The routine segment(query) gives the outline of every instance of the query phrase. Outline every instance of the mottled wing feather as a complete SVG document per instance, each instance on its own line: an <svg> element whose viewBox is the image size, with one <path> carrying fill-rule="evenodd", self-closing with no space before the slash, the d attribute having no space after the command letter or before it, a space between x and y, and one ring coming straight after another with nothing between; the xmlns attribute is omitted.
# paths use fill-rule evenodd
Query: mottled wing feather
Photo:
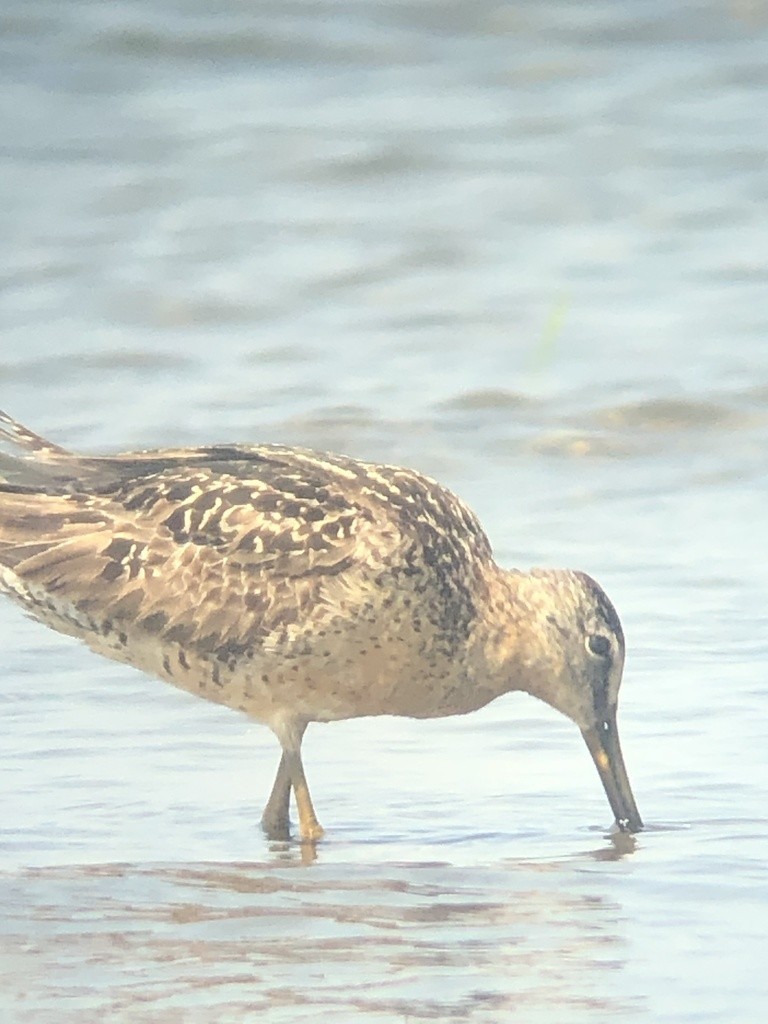
<svg viewBox="0 0 768 1024"><path fill-rule="evenodd" d="M0 560L30 592L14 596L57 629L55 614L88 619L86 630L112 630L124 622L181 645L244 647L281 632L357 587L376 587L384 573L390 586L412 585L415 578L430 574L438 588L446 581L445 623L436 623L459 642L473 613L468 577L490 554L489 544L474 515L456 497L418 473L300 449L272 445L220 447L133 453L113 457L87 458L67 454L21 428L0 426L19 448L56 463L56 474L24 484L0 483ZM462 528L444 530L446 521Z"/></svg>
<svg viewBox="0 0 768 1024"><path fill-rule="evenodd" d="M224 463L196 466L194 462L121 481L102 495L121 508L138 525L170 539L176 544L211 550L235 565L273 571L276 576L302 577L318 570L335 571L351 555L360 526L373 518L368 509L328 486L272 474L253 472L265 467L248 463Z"/></svg>
<svg viewBox="0 0 768 1024"><path fill-rule="evenodd" d="M213 645L244 644L296 622L309 602L317 599L324 579L351 567L361 526L373 519L370 512L327 487L316 487L287 476L253 475L254 464L230 461L198 466L193 453L186 452L183 461L166 455L102 461L106 481L94 481L96 493L45 494L22 488L6 488L0 497L0 559L30 590L26 604L32 613L51 621L53 603L76 623L86 619L114 629L125 621L182 644ZM48 595L47 607L33 606L33 596ZM155 471L136 475L137 464Z"/></svg>

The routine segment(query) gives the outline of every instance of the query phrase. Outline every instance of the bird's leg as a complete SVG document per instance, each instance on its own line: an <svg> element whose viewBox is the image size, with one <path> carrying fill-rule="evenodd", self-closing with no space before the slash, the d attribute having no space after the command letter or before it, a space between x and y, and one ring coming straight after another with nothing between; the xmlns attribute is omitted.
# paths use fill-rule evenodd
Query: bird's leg
<svg viewBox="0 0 768 1024"><path fill-rule="evenodd" d="M302 842L312 843L322 838L324 830L317 819L313 806L301 759L300 746L293 750L284 750L284 755L294 793L299 819L299 829Z"/></svg>
<svg viewBox="0 0 768 1024"><path fill-rule="evenodd" d="M269 838L283 840L289 839L289 805L291 787L294 793L299 819L299 829L302 842L312 843L321 838L324 832L315 815L301 758L301 744L307 722L289 720L276 723L273 728L282 746L282 755L271 793L262 817L262 825Z"/></svg>
<svg viewBox="0 0 768 1024"><path fill-rule="evenodd" d="M261 820L262 827L269 839L277 841L288 841L290 834L289 808L291 785L291 778L286 763L286 756L283 752L278 768L270 795L264 810Z"/></svg>

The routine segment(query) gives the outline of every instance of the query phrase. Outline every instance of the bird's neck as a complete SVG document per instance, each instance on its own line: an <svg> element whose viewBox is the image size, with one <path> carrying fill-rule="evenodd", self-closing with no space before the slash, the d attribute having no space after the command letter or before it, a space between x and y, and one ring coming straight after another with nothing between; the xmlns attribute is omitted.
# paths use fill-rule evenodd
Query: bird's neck
<svg viewBox="0 0 768 1024"><path fill-rule="evenodd" d="M475 684L478 688L489 692L488 701L513 690L529 690L528 684L536 668L536 638L534 634L535 609L531 609L525 573L501 568L494 563L490 563L484 575L484 582L487 589L487 599L479 606L474 637L474 647L471 654L476 673Z"/></svg>

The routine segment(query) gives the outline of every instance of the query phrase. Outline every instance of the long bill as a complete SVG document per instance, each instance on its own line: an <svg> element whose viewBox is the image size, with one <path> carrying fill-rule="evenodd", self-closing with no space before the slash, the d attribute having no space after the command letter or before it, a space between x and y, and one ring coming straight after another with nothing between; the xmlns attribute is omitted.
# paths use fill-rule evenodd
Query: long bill
<svg viewBox="0 0 768 1024"><path fill-rule="evenodd" d="M598 726L581 731L596 767L618 826L622 831L637 832L644 827L632 791L621 751L616 720L616 709L612 708Z"/></svg>

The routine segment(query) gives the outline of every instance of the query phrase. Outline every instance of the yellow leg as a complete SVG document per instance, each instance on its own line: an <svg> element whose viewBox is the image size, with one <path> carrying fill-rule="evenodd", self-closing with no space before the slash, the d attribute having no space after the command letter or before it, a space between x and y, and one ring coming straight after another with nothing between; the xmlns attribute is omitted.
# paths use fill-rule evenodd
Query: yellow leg
<svg viewBox="0 0 768 1024"><path fill-rule="evenodd" d="M324 830L318 821L315 813L306 779L299 750L284 752L294 793L299 819L299 829L302 842L312 843L322 838Z"/></svg>
<svg viewBox="0 0 768 1024"><path fill-rule="evenodd" d="M269 839L284 841L289 840L289 813L290 793L293 789L299 820L299 830L302 843L314 843L323 836L324 831L317 819L312 803L301 757L301 743L307 722L289 719L278 723L278 727L273 727L282 747L282 755L272 789L262 817L262 825Z"/></svg>

